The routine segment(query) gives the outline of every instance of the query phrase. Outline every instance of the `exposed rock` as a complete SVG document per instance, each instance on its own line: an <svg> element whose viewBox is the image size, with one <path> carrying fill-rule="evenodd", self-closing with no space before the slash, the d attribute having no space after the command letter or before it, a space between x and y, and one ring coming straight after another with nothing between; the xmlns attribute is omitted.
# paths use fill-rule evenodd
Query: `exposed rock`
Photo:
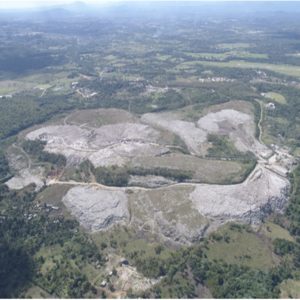
<svg viewBox="0 0 300 300"><path fill-rule="evenodd" d="M139 227L141 231L149 232L153 234L158 234L161 238L182 243L189 243L198 239L202 236L206 229L209 221L204 217L193 207L193 202L189 199L189 195L193 190L193 186L186 184L178 184L153 190L137 189L130 195L129 201L131 209L131 222L135 227Z"/></svg>
<svg viewBox="0 0 300 300"><path fill-rule="evenodd" d="M289 183L287 179L282 177L263 167L257 166L255 170L249 176L246 181L240 184L232 185L212 185L200 184L195 186L195 190L190 194L190 198L194 204L196 208L202 215L216 219L237 220L256 222L260 220L274 210L282 210L287 200L287 192L289 188Z"/></svg>
<svg viewBox="0 0 300 300"><path fill-rule="evenodd" d="M27 134L27 139L32 140L40 139L47 142L45 150L49 152L62 154L66 157L69 164L78 164L88 158L95 166L124 165L130 158L143 155L147 155L154 156L169 152L169 149L156 143L160 137L160 133L147 125L136 123L118 123L120 124L106 125L99 128L89 129L84 129L78 126L72 125L49 126L38 129Z"/></svg>
<svg viewBox="0 0 300 300"><path fill-rule="evenodd" d="M11 189L19 190L33 183L36 185L36 191L40 190L44 185L43 176L43 168L39 167L40 168L32 169L24 169L20 171L18 175L15 176L6 182L5 184Z"/></svg>
<svg viewBox="0 0 300 300"><path fill-rule="evenodd" d="M93 186L89 187L85 186L78 186L69 190L67 194L64 196L63 201L67 208L69 208L71 212L79 221L83 227L91 231L105 230L116 223L127 221L129 218L129 214L127 204L127 197L125 192L121 190L110 190L100 189Z"/></svg>
<svg viewBox="0 0 300 300"><path fill-rule="evenodd" d="M168 130L176 134L184 141L191 153L198 154L204 154L203 144L206 140L207 134L203 129L197 127L193 122L189 122L180 120L176 114L168 113L149 113L143 115L141 119L143 122L149 124L153 126L157 126L164 129Z"/></svg>
<svg viewBox="0 0 300 300"><path fill-rule="evenodd" d="M255 124L252 116L248 114L232 109L224 109L217 112L213 112L209 113L203 117L198 120L197 125L208 133L211 133L223 135L227 135L232 141L235 145L237 149L244 152L249 151L253 152L258 156L262 156L266 157L272 153L267 147L259 142L255 137Z"/></svg>

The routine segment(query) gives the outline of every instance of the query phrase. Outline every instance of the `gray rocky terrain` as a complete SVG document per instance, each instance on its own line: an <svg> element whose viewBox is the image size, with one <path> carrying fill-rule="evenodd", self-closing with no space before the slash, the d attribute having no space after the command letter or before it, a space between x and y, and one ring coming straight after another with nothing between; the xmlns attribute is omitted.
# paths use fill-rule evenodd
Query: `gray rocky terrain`
<svg viewBox="0 0 300 300"><path fill-rule="evenodd" d="M65 205L79 221L83 227L92 232L100 230L104 230L117 223L128 221L129 215L127 201L127 197L124 191L120 190L110 190L100 189L96 187L78 186L69 190L62 200Z"/></svg>
<svg viewBox="0 0 300 300"><path fill-rule="evenodd" d="M281 211L287 202L290 185L286 174L292 166L293 159L286 149L277 148L273 151L256 139L253 115L234 109L225 109L207 113L195 122L183 121L177 113L153 113L144 115L134 123L115 123L94 128L75 125L61 125L42 127L27 134L26 138L31 140L40 139L46 141L45 151L66 155L69 164L76 164L88 158L95 166L125 165L131 160L143 167L143 156L148 162L147 168L151 167L151 159L162 158L161 165L173 160L179 160L185 157L195 158L194 154L202 155L207 147L207 135L211 133L228 136L239 151L252 151L257 156L257 165L244 182L230 185L214 184L179 183L159 176L131 176L127 188L108 187L97 183L62 181L58 178L53 178L46 181L46 185L61 184L68 184L72 186L62 200L65 205L79 221L83 227L92 232L106 230L115 224L120 223L147 232L158 234L161 238L181 243L190 243L200 238L207 232L229 221L237 221L254 224L258 223L272 211ZM167 131L177 134L185 143L191 154L185 156L181 154L166 155L170 151L161 130ZM20 188L33 181L39 187L42 180L30 167L30 162L28 167L19 171L20 175L11 179L7 184L11 188ZM195 161L188 159L195 172ZM200 160L198 166L205 166ZM186 164L182 161L176 165Z"/></svg>

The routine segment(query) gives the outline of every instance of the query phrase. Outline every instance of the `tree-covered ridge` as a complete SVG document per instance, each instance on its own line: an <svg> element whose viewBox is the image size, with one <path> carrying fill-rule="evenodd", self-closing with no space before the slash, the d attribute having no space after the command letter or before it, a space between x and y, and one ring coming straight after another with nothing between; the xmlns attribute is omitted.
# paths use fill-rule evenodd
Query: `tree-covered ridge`
<svg viewBox="0 0 300 300"><path fill-rule="evenodd" d="M46 144L47 143L39 140L30 141L32 140L27 140L23 142L22 146L25 151L32 156L38 160L43 162L47 162L51 164L55 165L59 168L65 167L66 163L66 159L63 155L52 153L43 150Z"/></svg>
<svg viewBox="0 0 300 300"><path fill-rule="evenodd" d="M0 273L1 279L0 298L18 297L19 293L27 286L34 283L40 286L50 294L56 295L63 298L67 297L76 298L89 297L95 295L96 290L87 278L79 270L87 265L103 264L104 258L89 237L80 230L77 222L66 218L62 216L54 216L48 206L39 206L35 201L36 193L29 189L17 193L9 191L1 186L0 193L1 216L0 223L0 240L1 254L0 259L1 269ZM52 249L59 248L62 256L57 260L53 261L53 267L46 274L41 271L45 262L44 249Z"/></svg>
<svg viewBox="0 0 300 300"><path fill-rule="evenodd" d="M112 166L110 167L102 167L92 168L92 170L95 175L97 182L105 185L114 186L127 186L129 182L130 176L148 176L146 175L162 176L174 180L178 182L183 182L192 179L192 172L191 172L169 168L158 168L160 167L153 168L133 167L135 168L125 167Z"/></svg>
<svg viewBox="0 0 300 300"><path fill-rule="evenodd" d="M0 150L0 180L4 179L5 178L6 178L9 173L9 167L8 162L5 156L5 155L1 149Z"/></svg>

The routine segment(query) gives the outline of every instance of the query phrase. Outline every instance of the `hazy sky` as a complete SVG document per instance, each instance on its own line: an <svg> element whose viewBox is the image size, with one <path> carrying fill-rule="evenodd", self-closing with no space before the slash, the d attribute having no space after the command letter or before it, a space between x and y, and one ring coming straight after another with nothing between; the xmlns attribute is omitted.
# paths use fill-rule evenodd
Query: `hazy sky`
<svg viewBox="0 0 300 300"><path fill-rule="evenodd" d="M52 5L66 3L72 3L77 1L75 0L0 0L0 9L3 8L15 8L32 7L44 5ZM101 3L116 2L125 1L123 0L81 0L82 2L93 3ZM144 0L133 0L136 1L146 1ZM200 0L193 0L196 1L202 1ZM214 0L217 1L223 1L221 0ZM252 1L256 1L254 0L249 0Z"/></svg>
<svg viewBox="0 0 300 300"><path fill-rule="evenodd" d="M77 2L75 1L77 0L0 0L0 8L5 8L32 7L46 5L52 5ZM115 0L84 0L81 2L96 3L100 3L104 2L117 1Z"/></svg>

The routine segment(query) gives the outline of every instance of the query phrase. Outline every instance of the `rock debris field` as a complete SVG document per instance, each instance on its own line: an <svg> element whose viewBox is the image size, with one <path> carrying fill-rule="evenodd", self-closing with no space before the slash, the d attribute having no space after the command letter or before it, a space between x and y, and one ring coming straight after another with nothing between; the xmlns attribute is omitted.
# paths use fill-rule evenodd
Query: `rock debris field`
<svg viewBox="0 0 300 300"><path fill-rule="evenodd" d="M95 167L103 166L116 165L123 166L130 158L142 155L156 156L168 152L168 149L162 145L156 144L160 137L160 133L156 130L147 125L131 123L122 123L120 124L106 125L99 128L84 129L74 125L70 125L50 126L39 129L28 134L27 138L31 140L39 139L47 142L45 150L49 152L63 154L67 159L69 163L79 163L87 159L91 161Z"/></svg>
<svg viewBox="0 0 300 300"><path fill-rule="evenodd" d="M107 187L96 183L80 182L64 182L57 178L46 180L47 184L69 184L73 186L61 200L86 230L93 232L107 230L118 223L157 233L164 239L182 243L190 243L200 238L207 232L226 222L235 220L255 224L259 223L266 215L273 211L281 211L286 203L290 185L286 175L292 164L293 159L286 150L278 149L274 152L255 138L255 125L253 115L236 109L233 102L232 107L209 112L194 122L185 120L178 112L149 113L127 122L108 124L98 127L82 124L51 125L29 132L25 137L30 140L42 140L46 142L45 151L62 154L67 158L68 165L75 165L88 159L95 167L116 165L125 166L138 157L160 157L170 152L170 141L165 138L166 132L178 136L185 144L191 156L204 154L207 148L207 137L210 133L228 136L238 150L243 152L250 151L257 157L257 165L243 183L229 185L192 183L177 183L162 177L151 177L142 179L137 177L130 179L133 184L139 180L150 181L143 187L138 186L122 187ZM33 174L32 182L40 183L36 177L37 172L24 169L7 183L8 187L17 189L22 187L20 177L24 176L28 179L22 185L30 184L30 177L25 172ZM151 188L155 181L166 182L163 187ZM92 113L96 116L96 110Z"/></svg>

